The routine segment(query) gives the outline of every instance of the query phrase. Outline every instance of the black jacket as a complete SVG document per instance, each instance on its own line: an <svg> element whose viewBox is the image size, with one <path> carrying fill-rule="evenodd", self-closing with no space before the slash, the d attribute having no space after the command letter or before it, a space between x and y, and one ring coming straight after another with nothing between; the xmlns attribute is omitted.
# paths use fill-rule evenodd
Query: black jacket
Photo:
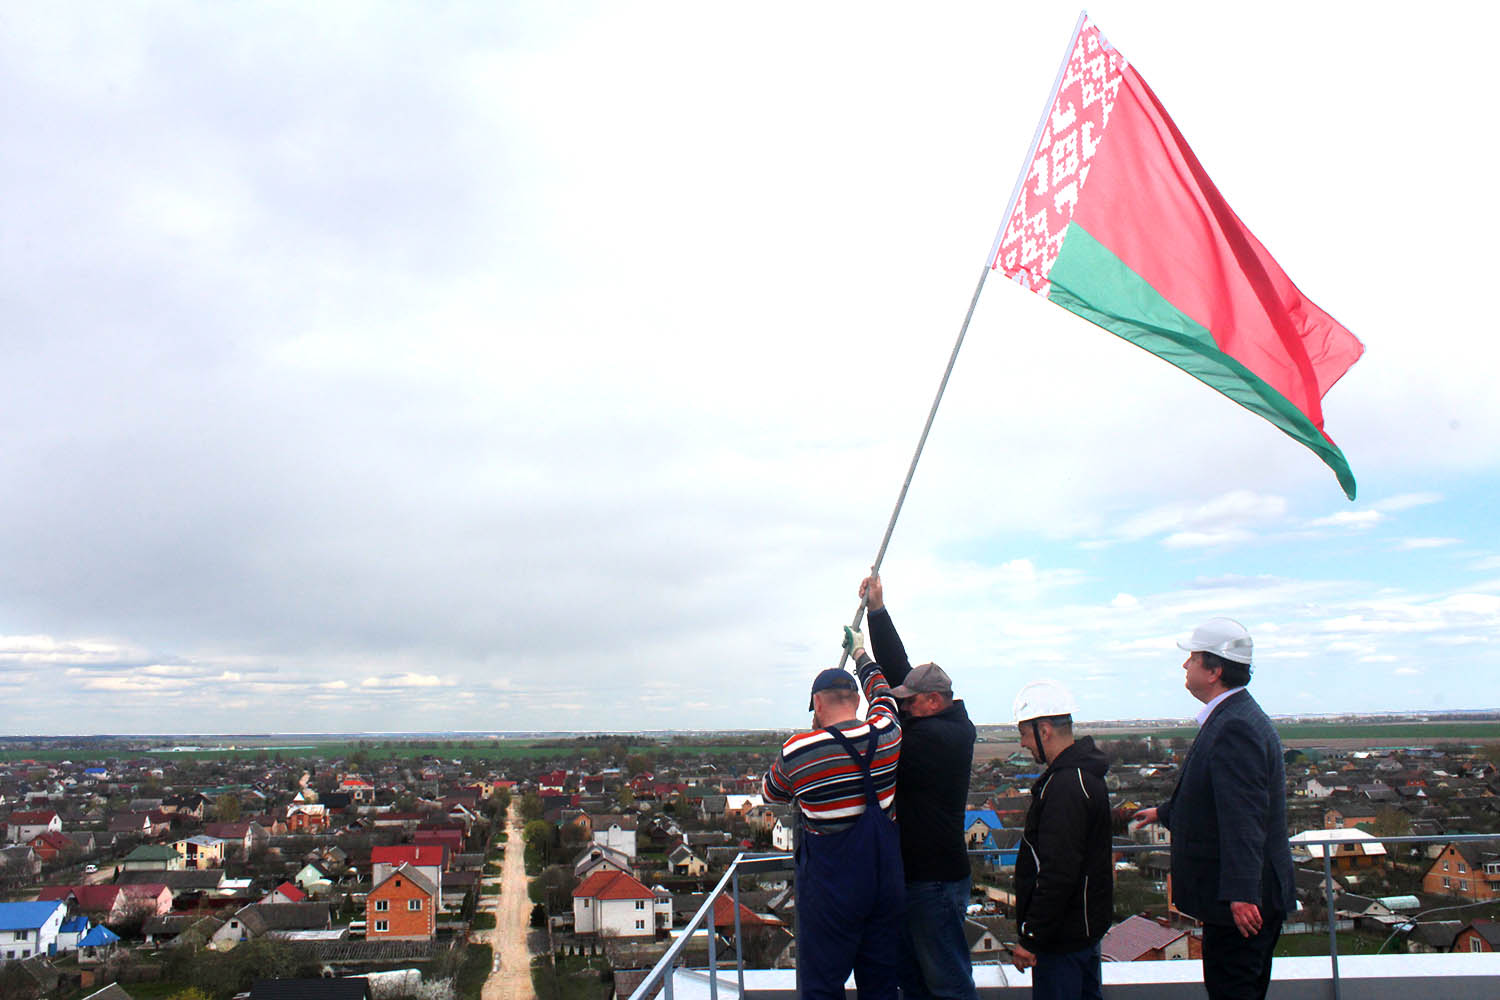
<svg viewBox="0 0 1500 1000"><path fill-rule="evenodd" d="M1249 693L1242 689L1216 706L1194 741L1171 799L1158 810L1158 820L1171 831L1172 900L1178 909L1208 923L1232 924L1229 902L1252 902L1265 909L1287 912L1295 906L1292 861L1288 843L1284 768L1281 743L1273 725Z"/></svg>
<svg viewBox="0 0 1500 1000"><path fill-rule="evenodd" d="M1061 752L1035 783L1015 866L1016 910L1020 943L1031 952L1063 953L1081 950L1101 938L1111 925L1113 888L1111 816L1104 776L1109 768L1104 754L1095 747L1092 737L1083 737Z"/></svg>
<svg viewBox="0 0 1500 1000"><path fill-rule="evenodd" d="M970 871L963 826L976 732L962 701L956 699L948 709L928 717L902 716L902 743L895 802L906 881L954 881L969 877ZM902 684L911 670L907 654L888 613L884 608L870 613L867 624L871 650L893 688Z"/></svg>

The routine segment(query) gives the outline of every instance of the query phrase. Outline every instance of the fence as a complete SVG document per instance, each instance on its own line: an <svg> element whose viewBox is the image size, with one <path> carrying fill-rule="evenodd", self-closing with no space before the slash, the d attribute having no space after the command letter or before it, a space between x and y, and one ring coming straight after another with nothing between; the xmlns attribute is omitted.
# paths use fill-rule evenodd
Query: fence
<svg viewBox="0 0 1500 1000"><path fill-rule="evenodd" d="M744 996L745 983L739 898L741 876L793 870L793 857L788 853L739 853L675 941L631 995L630 1000L645 1000L659 989L666 1000L673 1000L673 977L694 934L703 929L707 931L708 957L707 976L711 1000L718 1000L720 972L717 954L718 929L715 923L715 902L727 892L731 895L734 918L735 996ZM1300 839L1294 842L1296 847L1323 846L1325 909L1331 917L1334 913L1335 884L1333 876L1333 856L1337 847L1350 845L1347 839L1322 839ZM1374 837L1361 843L1403 844L1460 843L1481 842L1500 843L1500 835L1476 834L1471 835ZM1337 920L1328 920L1332 1000L1342 1000L1338 964ZM1414 915L1396 926L1386 944L1406 925L1432 913L1500 903L1500 898L1435 908ZM1114 853L1128 855L1170 850L1166 844L1132 844L1115 846ZM993 855L994 849L970 850L970 856Z"/></svg>

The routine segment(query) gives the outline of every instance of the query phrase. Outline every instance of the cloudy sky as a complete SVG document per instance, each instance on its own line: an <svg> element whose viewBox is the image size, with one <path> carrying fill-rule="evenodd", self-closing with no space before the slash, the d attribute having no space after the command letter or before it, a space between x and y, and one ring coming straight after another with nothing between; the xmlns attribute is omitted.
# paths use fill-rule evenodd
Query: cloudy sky
<svg viewBox="0 0 1500 1000"><path fill-rule="evenodd" d="M0 734L791 726L801 723L810 675L832 663L1076 17L1073 5L651 4L129 4L12 6L0 19L0 380ZM1492 72L1481 48L1500 26L1493 5L1451 5L1355 18L1336 5L1099 2L1089 14L1155 89L1231 203L1307 294L1359 335L1368 353L1325 400L1327 424L1360 480L1352 505L1311 452L1164 363L1002 280L987 286L884 565L888 600L913 656L947 666L979 722L1007 722L1015 688L1041 675L1074 685L1085 718L1190 716L1173 640L1216 613L1241 618L1257 639L1256 693L1272 713L1496 707L1486 685L1500 650L1500 543L1491 495L1500 484L1500 345L1487 307L1497 207Z"/></svg>

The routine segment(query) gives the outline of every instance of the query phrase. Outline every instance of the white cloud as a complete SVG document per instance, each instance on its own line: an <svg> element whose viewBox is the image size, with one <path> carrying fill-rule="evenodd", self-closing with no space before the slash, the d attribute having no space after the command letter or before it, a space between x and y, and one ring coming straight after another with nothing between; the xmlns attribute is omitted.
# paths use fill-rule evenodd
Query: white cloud
<svg viewBox="0 0 1500 1000"><path fill-rule="evenodd" d="M1412 537L1399 540L1397 546L1398 550L1405 551L1438 548L1461 543L1461 539L1446 537Z"/></svg>
<svg viewBox="0 0 1500 1000"><path fill-rule="evenodd" d="M1163 539L1163 544L1167 549L1198 548L1233 545L1249 541L1254 537L1250 532L1242 530L1226 530L1214 532L1191 531L1174 533Z"/></svg>
<svg viewBox="0 0 1500 1000"><path fill-rule="evenodd" d="M1385 515L1379 511L1368 509L1366 510L1339 511L1327 516L1309 521L1308 527L1330 527L1363 530L1373 527L1385 519Z"/></svg>
<svg viewBox="0 0 1500 1000"><path fill-rule="evenodd" d="M1166 536L1166 545L1173 547L1239 543L1253 536L1248 526L1278 522L1286 515L1287 501L1282 497L1237 489L1197 504L1174 503L1155 507L1126 519L1112 533L1116 540L1135 541L1156 536Z"/></svg>
<svg viewBox="0 0 1500 1000"><path fill-rule="evenodd" d="M1444 497L1440 494L1429 492L1418 492L1393 496L1370 504L1371 509L1382 512L1397 512L1417 507L1441 502Z"/></svg>
<svg viewBox="0 0 1500 1000"><path fill-rule="evenodd" d="M361 687L367 689L391 689L424 688L450 686L452 682L447 682L435 675L425 675L413 673L366 677L361 683Z"/></svg>

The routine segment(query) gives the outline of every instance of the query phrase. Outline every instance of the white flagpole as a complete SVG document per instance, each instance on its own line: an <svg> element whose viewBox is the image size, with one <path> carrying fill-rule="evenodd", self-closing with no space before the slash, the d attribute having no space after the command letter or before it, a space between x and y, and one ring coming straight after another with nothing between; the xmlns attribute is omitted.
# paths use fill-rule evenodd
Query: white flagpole
<svg viewBox="0 0 1500 1000"><path fill-rule="evenodd" d="M1087 11L1081 11L1066 49L1042 114L1005 212L975 289L922 431L883 538L871 568L871 576L878 574L920 458L986 280L995 263L1001 240L1017 203L1030 166L1035 156L1046 127L1048 116L1060 90L1069 60L1087 18ZM862 598L851 623L851 628L858 629L863 621L868 599ZM848 650L841 652L838 666L843 669L848 657Z"/></svg>

